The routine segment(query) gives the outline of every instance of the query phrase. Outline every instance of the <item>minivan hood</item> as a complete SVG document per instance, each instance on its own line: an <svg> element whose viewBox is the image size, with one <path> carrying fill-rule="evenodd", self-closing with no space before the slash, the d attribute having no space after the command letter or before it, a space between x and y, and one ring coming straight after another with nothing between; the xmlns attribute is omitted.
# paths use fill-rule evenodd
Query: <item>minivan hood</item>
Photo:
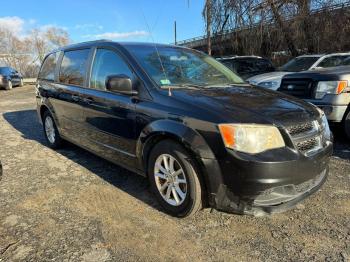
<svg viewBox="0 0 350 262"><path fill-rule="evenodd" d="M273 91L257 87L253 87L248 85L242 86L225 87L210 88L194 89L173 89L173 97L182 100L186 100L186 102L201 108L203 112L214 113L227 121L232 121L242 123L268 123L286 125L308 121L316 119L319 115L317 109L312 105L301 100Z"/></svg>

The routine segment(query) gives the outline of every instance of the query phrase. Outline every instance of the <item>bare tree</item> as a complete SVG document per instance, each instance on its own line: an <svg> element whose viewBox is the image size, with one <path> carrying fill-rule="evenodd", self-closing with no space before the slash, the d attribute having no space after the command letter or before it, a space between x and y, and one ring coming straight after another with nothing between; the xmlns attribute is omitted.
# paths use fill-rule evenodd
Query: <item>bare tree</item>
<svg viewBox="0 0 350 262"><path fill-rule="evenodd" d="M70 40L67 31L64 30L60 28L54 27L50 27L45 30L33 29L29 37L31 39L34 52L36 55L40 63L42 62L45 56L49 51L58 47L63 46L68 44Z"/></svg>
<svg viewBox="0 0 350 262"><path fill-rule="evenodd" d="M17 36L12 32L4 28L0 28L0 61L2 65L14 67L25 76L35 76L46 54L51 50L67 44L70 42L68 33L63 29L54 27L50 27L45 29L33 29L27 36L21 37Z"/></svg>
<svg viewBox="0 0 350 262"><path fill-rule="evenodd" d="M30 40L33 48L33 55L35 56L35 60L33 61L37 61L37 60L41 63L49 49L47 41L44 37L43 33L38 29L33 29L29 37Z"/></svg>
<svg viewBox="0 0 350 262"><path fill-rule="evenodd" d="M272 56L276 53L288 54L294 56L303 53L326 52L344 50L349 50L350 42L346 39L350 32L349 24L350 16L350 3L339 0L211 0L210 21L210 28L212 35L212 51L217 55L230 52L234 54L254 54L268 56ZM203 12L204 20L207 21L206 12Z"/></svg>

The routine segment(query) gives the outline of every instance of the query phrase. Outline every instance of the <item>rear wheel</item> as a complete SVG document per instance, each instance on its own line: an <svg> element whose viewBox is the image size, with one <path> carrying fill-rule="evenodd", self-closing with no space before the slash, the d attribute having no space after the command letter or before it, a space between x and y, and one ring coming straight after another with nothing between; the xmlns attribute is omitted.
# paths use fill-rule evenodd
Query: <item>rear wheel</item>
<svg viewBox="0 0 350 262"><path fill-rule="evenodd" d="M165 140L158 143L153 149L150 154L148 165L148 177L152 189L159 202L166 212L174 216L181 217L191 216L197 212L202 206L202 193L201 184L198 176L199 172L194 160L186 150L179 144L170 140Z"/></svg>
<svg viewBox="0 0 350 262"><path fill-rule="evenodd" d="M13 87L12 82L13 81L9 80L5 88L7 90L11 90Z"/></svg>
<svg viewBox="0 0 350 262"><path fill-rule="evenodd" d="M43 122L44 134L48 144L50 148L56 149L60 147L62 145L63 141L57 129L56 125L52 116L49 111L45 111L43 115Z"/></svg>
<svg viewBox="0 0 350 262"><path fill-rule="evenodd" d="M21 79L19 85L19 87L23 87L24 83L23 84L23 79Z"/></svg>

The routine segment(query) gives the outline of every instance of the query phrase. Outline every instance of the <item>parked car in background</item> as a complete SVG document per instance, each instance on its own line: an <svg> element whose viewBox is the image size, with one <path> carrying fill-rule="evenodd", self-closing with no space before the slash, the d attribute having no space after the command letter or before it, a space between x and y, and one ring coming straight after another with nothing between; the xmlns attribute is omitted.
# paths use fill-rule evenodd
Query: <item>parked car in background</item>
<svg viewBox="0 0 350 262"><path fill-rule="evenodd" d="M350 58L350 53L332 53L334 54L320 55L303 55L295 58L291 60L284 65L279 68L274 72L259 75L252 77L247 80L250 84L266 88L273 90L277 90L280 86L282 77L288 74L309 70L332 67L338 66L342 64L344 60Z"/></svg>
<svg viewBox="0 0 350 262"><path fill-rule="evenodd" d="M23 78L20 73L16 70L10 67L0 67L0 87L4 88L7 90L11 90L13 87L18 86L23 86Z"/></svg>
<svg viewBox="0 0 350 262"><path fill-rule="evenodd" d="M323 110L330 122L335 123L342 124L343 128L349 139L350 139L350 79L350 66L340 66L336 67L302 72L300 73L290 74L283 77L279 91L300 98L317 106Z"/></svg>
<svg viewBox="0 0 350 262"><path fill-rule="evenodd" d="M234 72L244 79L250 78L250 77L261 74L275 71L275 69L271 61L268 59L257 56L234 56L232 57L225 57L217 58L217 60L224 64Z"/></svg>
<svg viewBox="0 0 350 262"><path fill-rule="evenodd" d="M234 213L257 215L284 211L319 189L327 177L329 157L332 153L333 144L327 121L322 111L310 104L280 93L250 86L230 70L211 57L197 51L175 46L149 43L119 43L104 41L95 41L65 47L51 53L45 58L39 74L36 89L37 109L48 145L53 148L61 146L63 140L68 140L104 158L144 176L148 177L152 190L160 203L167 212L178 217L184 217L195 213L204 205Z"/></svg>

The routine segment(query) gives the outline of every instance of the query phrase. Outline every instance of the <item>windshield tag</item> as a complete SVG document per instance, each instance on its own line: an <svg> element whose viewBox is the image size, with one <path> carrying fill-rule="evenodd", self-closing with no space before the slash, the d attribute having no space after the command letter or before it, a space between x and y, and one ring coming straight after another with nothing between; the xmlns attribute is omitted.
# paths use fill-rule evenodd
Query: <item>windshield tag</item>
<svg viewBox="0 0 350 262"><path fill-rule="evenodd" d="M160 82L162 85L170 85L171 84L170 80L166 79L161 79Z"/></svg>

